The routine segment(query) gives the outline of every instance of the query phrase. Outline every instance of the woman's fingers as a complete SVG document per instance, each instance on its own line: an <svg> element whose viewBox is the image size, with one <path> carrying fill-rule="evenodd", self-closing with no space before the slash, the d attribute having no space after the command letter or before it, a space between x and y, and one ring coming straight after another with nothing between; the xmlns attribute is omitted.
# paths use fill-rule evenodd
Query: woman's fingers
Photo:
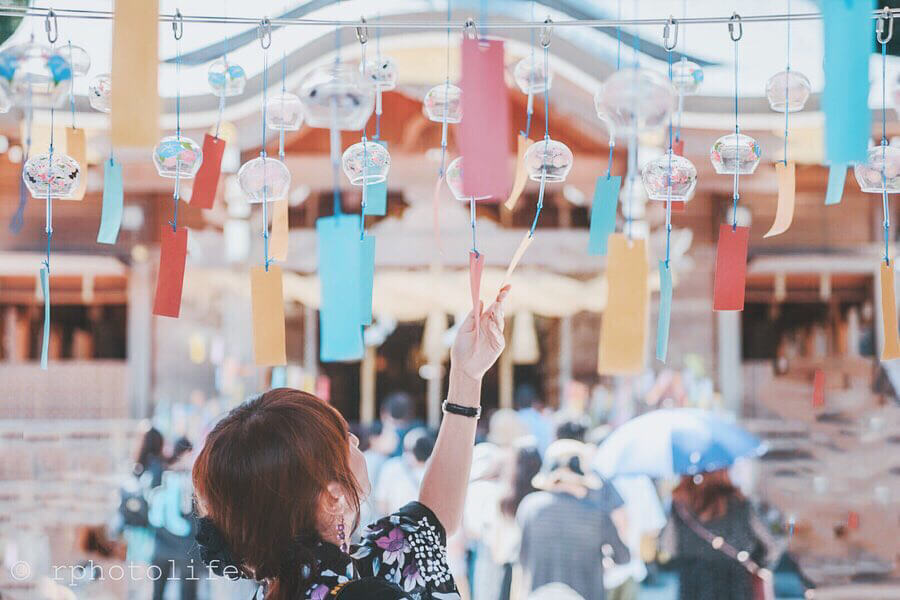
<svg viewBox="0 0 900 600"><path fill-rule="evenodd" d="M474 307L467 315L462 324L460 328L461 331L471 332L475 332L476 320L476 316L482 315L484 303L480 301L478 307L478 313L476 313Z"/></svg>

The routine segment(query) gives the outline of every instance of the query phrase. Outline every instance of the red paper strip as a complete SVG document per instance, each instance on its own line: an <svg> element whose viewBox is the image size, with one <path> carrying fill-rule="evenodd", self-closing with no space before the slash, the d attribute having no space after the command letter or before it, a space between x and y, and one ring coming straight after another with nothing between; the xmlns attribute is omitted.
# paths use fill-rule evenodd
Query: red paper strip
<svg viewBox="0 0 900 600"><path fill-rule="evenodd" d="M684 156L684 140L682 139L674 140L672 145L673 153L678 156Z"/></svg>
<svg viewBox="0 0 900 600"><path fill-rule="evenodd" d="M161 232L161 250L156 292L152 314L177 318L179 316L185 267L187 246L187 229L183 227L174 232L169 224L163 224Z"/></svg>
<svg viewBox="0 0 900 600"><path fill-rule="evenodd" d="M470 251L469 256L469 265L470 285L473 309L478 311L480 299L480 287L484 264L484 253L477 253ZM476 321L477 324L477 316Z"/></svg>
<svg viewBox="0 0 900 600"><path fill-rule="evenodd" d="M816 369L814 377L813 406L817 408L824 406L825 402L825 372L821 369Z"/></svg>
<svg viewBox="0 0 900 600"><path fill-rule="evenodd" d="M673 213L680 213L686 210L686 201L672 201L671 209Z"/></svg>
<svg viewBox="0 0 900 600"><path fill-rule="evenodd" d="M460 86L462 90L462 109L465 116L459 127L459 146L466 163L463 172L463 191L468 196L490 196L495 200L505 199L511 187L511 180L508 159L510 152L510 141L509 94L505 81L504 56L504 43L496 40L467 39L462 41L462 74Z"/></svg>
<svg viewBox="0 0 900 600"><path fill-rule="evenodd" d="M721 224L717 249L714 290L714 310L743 310L744 306L746 273L749 238L749 227L738 227L734 230L730 224Z"/></svg>
<svg viewBox="0 0 900 600"><path fill-rule="evenodd" d="M190 203L204 209L212 209L214 202L218 183L220 178L222 158L226 143L224 139L205 134L202 150L202 164L195 177L191 196Z"/></svg>
<svg viewBox="0 0 900 600"><path fill-rule="evenodd" d="M847 525L849 529L855 530L859 528L860 522L860 516L858 512L854 511L850 511L848 515Z"/></svg>

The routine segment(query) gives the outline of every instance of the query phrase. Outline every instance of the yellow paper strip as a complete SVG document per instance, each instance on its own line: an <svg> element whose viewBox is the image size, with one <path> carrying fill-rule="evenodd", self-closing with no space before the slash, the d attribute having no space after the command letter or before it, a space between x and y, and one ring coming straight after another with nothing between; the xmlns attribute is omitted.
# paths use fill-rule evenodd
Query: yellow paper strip
<svg viewBox="0 0 900 600"><path fill-rule="evenodd" d="M270 254L272 259L282 262L286 260L288 251L288 240L289 226L288 212L289 208L287 198L269 203L273 215L272 220L270 240Z"/></svg>
<svg viewBox="0 0 900 600"><path fill-rule="evenodd" d="M513 210L527 182L527 173L525 169L524 158L525 153L534 142L521 134L517 137L517 158L515 178L512 190L504 205L509 210Z"/></svg>
<svg viewBox="0 0 900 600"><path fill-rule="evenodd" d="M511 276L527 249L530 245L533 239L529 232L526 232L514 254L507 269L501 285L501 288L507 285Z"/></svg>
<svg viewBox="0 0 900 600"><path fill-rule="evenodd" d="M649 296L647 279L649 270L644 240L628 240L623 233L611 234L608 240L608 257L606 274L608 285L608 301L602 316L599 350L598 373L607 375L636 374L644 370Z"/></svg>
<svg viewBox="0 0 900 600"><path fill-rule="evenodd" d="M778 187L778 196L775 220L771 228L764 236L766 238L778 235L785 232L790 227L793 218L795 203L795 163L790 162L786 165L782 162L775 164Z"/></svg>
<svg viewBox="0 0 900 600"><path fill-rule="evenodd" d="M900 358L900 334L898 334L898 321L895 297L894 270L893 265L889 265L882 262L880 275L881 285L881 300L883 335L883 346L881 360L888 360Z"/></svg>
<svg viewBox="0 0 900 600"><path fill-rule="evenodd" d="M114 5L113 44L111 79L111 137L113 146L120 148L144 148L153 147L159 139L158 49L159 13L158 0L116 0Z"/></svg>
<svg viewBox="0 0 900 600"><path fill-rule="evenodd" d="M251 297L253 328L253 342L255 361L257 365L274 366L286 364L285 325L282 274L280 266L270 265L267 272L261 264L251 268Z"/></svg>
<svg viewBox="0 0 900 600"><path fill-rule="evenodd" d="M80 177L78 186L74 190L72 195L63 199L70 200L83 200L86 191L87 181L87 153L85 133L83 129L68 127L66 130L66 154L78 162L80 171Z"/></svg>

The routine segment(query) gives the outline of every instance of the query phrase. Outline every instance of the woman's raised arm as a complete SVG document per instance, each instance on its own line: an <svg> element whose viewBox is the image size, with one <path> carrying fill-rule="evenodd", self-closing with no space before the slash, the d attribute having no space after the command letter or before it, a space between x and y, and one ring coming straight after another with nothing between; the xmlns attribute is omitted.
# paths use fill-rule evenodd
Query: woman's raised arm
<svg viewBox="0 0 900 600"><path fill-rule="evenodd" d="M461 522L471 464L477 419L447 412L442 422L435 447L422 482L419 500L432 510L450 535L458 528ZM500 291L495 302L482 312L483 303L469 314L458 331L451 353L451 362L447 402L465 407L479 408L481 401L481 382L484 375L496 361L505 347L503 302L510 289L507 285Z"/></svg>

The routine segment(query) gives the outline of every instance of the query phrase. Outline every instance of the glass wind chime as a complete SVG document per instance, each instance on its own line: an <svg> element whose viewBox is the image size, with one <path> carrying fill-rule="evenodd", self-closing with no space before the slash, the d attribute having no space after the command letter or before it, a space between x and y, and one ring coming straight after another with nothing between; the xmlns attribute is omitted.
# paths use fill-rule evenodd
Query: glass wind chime
<svg viewBox="0 0 900 600"><path fill-rule="evenodd" d="M345 174L352 185L361 187L360 236L361 242L365 237L365 214L369 186L386 181L389 172L391 161L388 150L381 144L367 139L367 127L364 121L361 141L350 146L342 155L342 166ZM357 37L361 46L361 56L360 71L375 88L376 100L376 140L380 133L381 91L393 89L396 85L397 75L393 61L388 58L382 59L378 56L374 61L366 60L366 47L368 40L367 27L357 27Z"/></svg>
<svg viewBox="0 0 900 600"><path fill-rule="evenodd" d="M238 172L238 182L249 203L262 203L263 215L263 232L264 268L267 273L272 260L269 251L269 239L268 202L286 198L290 187L291 175L286 165L281 160L267 156L266 144L269 119L268 114L268 60L271 43L271 27L268 18L264 18L259 27L259 39L264 54L262 111L261 126L261 148L259 156L243 164Z"/></svg>
<svg viewBox="0 0 900 600"><path fill-rule="evenodd" d="M666 238L665 259L659 263L660 283L660 307L657 334L656 359L666 362L669 329L672 287L671 282L671 222L673 201L686 202L694 191L697 179L697 171L693 164L687 159L676 154L673 147L674 137L674 129L672 117L670 116L668 130L668 147L665 154L645 165L642 174L642 181L650 200L661 200L666 202L665 216ZM672 53L678 41L678 24L671 16L664 29L664 48L667 52L668 72L669 79L675 86ZM679 88L679 97L683 96Z"/></svg>
<svg viewBox="0 0 900 600"><path fill-rule="evenodd" d="M50 10L45 19L45 25L49 46L38 44L33 41L10 49L0 57L3 72L2 76L9 86L9 96L15 104L26 108L30 113L35 107L50 108L50 136L48 152L28 158L23 167L22 177L25 185L33 198L45 200L46 257L42 262L39 276L44 302L44 320L41 359L41 369L48 369L49 330L50 326L50 289L49 284L52 234L53 199L69 197L79 184L82 175L80 165L68 155L54 151L54 111L72 87L72 65L65 56L54 48L58 33L55 14Z"/></svg>

